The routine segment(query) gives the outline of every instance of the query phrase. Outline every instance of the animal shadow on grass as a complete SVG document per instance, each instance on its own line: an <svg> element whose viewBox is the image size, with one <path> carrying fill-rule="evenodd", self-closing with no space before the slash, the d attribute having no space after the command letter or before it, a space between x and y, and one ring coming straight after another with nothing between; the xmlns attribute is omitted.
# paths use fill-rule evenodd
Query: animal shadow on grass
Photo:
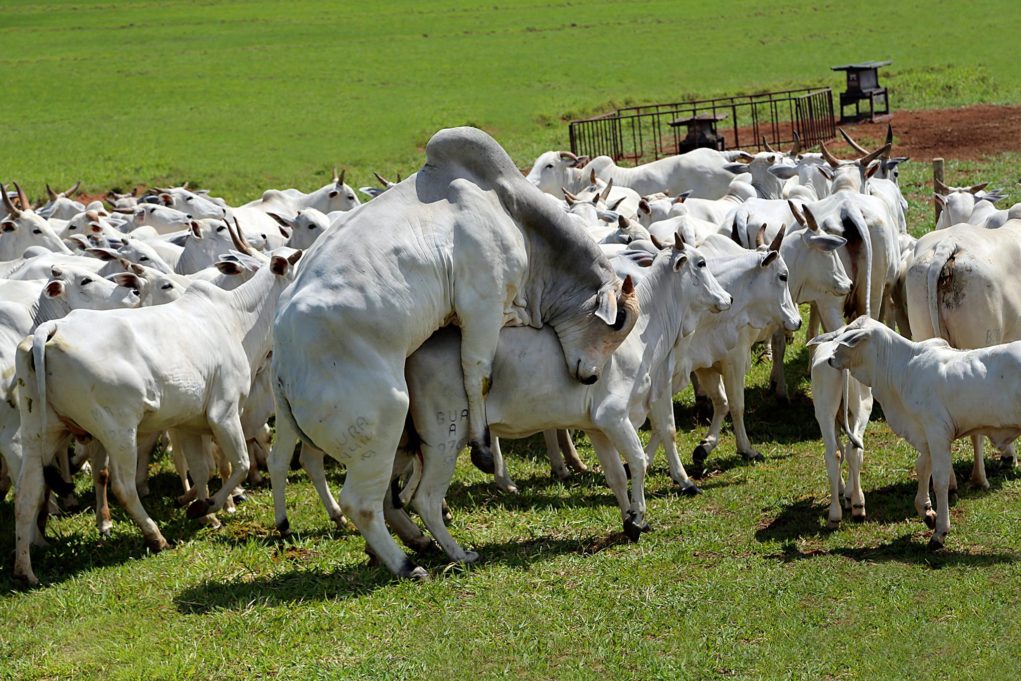
<svg viewBox="0 0 1021 681"><path fill-rule="evenodd" d="M781 552L767 556L787 563L827 556L839 556L863 563L894 562L926 566L935 569L960 566L979 567L1015 562L1019 557L1010 553L972 553L951 549L944 549L934 552L927 549L925 542L919 540L910 533L898 538L875 546L861 547L840 547L829 550L817 550L801 551L793 540L784 543Z"/></svg>
<svg viewBox="0 0 1021 681"><path fill-rule="evenodd" d="M203 614L223 609L243 611L255 603L274 605L308 601L357 598L397 583L397 579L385 568L362 563L331 570L298 567L289 571L245 581L223 581L209 580L183 590L174 600L177 610L183 614ZM503 564L515 567L523 567L564 554L590 555L614 546L628 543L621 532L607 535L573 539L535 538L479 545L477 549L481 555L478 565ZM449 566L444 556L437 550L425 556L417 556L413 559L428 570L433 578L442 578ZM283 550L290 560L301 561L301 552ZM456 567L450 574L457 574L474 569Z"/></svg>

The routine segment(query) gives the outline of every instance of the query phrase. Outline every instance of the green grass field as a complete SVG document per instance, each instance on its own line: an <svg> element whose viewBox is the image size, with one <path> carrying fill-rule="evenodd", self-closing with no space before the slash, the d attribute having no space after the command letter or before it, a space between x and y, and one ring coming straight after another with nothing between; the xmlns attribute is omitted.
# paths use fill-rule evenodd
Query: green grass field
<svg viewBox="0 0 1021 681"><path fill-rule="evenodd" d="M693 500L675 494L660 457L649 480L649 519L655 530L635 545L622 542L614 498L594 471L565 484L551 481L537 439L504 445L521 494L507 497L467 463L460 467L449 497L455 538L483 555L479 565L452 569L438 554L421 559L434 578L427 584L399 583L380 567L367 567L361 538L332 528L303 472L290 475L292 545L275 541L269 488L260 488L217 531L197 528L169 499L179 488L168 461L157 461L147 507L176 548L157 556L146 555L138 530L117 506L113 538L101 543L89 512L51 521L51 547L34 555L42 589L17 594L9 577L14 515L9 498L0 502L0 678L458 678L463 676L533 678L1016 678L1021 540L1017 534L1021 478L990 463L991 491L969 491L970 449L961 442L953 451L962 486L946 551L926 552L927 531L913 511L913 452L876 416L868 431L864 484L869 521L824 530L828 493L819 437L811 406L802 333L786 357L793 404L780 405L765 391L768 369L758 364L748 382L749 431L767 461L754 467L739 460L728 428L711 462L716 469ZM931 3L794 5L665 3L540 4L400 3L342 9L323 3L5 3L0 9L0 64L3 68L4 178L21 179L32 193L82 177L89 189L190 179L233 200L256 196L265 186L318 186L334 163L348 166L357 182L369 182L371 170L408 172L421 163L421 146L437 127L471 122L493 132L522 166L544 149L566 145L562 118L622 104L813 83L839 84L828 66L862 58L890 57L894 108L948 106L977 102L1021 102L1021 73L1008 49L1021 21L1014 3ZM908 163L901 178L913 233L931 224L928 168ZM1021 158L1007 154L980 162L948 163L948 178L986 179L1012 188ZM703 433L688 392L677 399L678 444L685 462ZM590 464L596 460L584 439L579 448ZM344 474L334 466L330 480L339 487Z"/></svg>

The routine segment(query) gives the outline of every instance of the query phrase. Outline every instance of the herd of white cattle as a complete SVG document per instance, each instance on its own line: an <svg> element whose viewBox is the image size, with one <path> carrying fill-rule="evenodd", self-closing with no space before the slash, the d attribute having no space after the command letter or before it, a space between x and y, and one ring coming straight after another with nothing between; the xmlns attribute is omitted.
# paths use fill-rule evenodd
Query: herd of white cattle
<svg viewBox="0 0 1021 681"><path fill-rule="evenodd" d="M688 495L700 492L676 453L672 397L694 378L713 404L713 422L692 457L697 478L731 414L739 454L760 460L744 426L744 383L754 343L770 342L776 394L786 397L782 355L789 336L802 325L797 305L810 304L812 346L811 383L831 490L828 523L837 527L846 506L857 521L866 517L860 472L874 393L891 428L918 450L916 508L933 531L930 546L941 547L949 530L948 494L954 488L949 442L969 434L975 446L974 484L986 485L981 438L989 436L1006 461L1016 462L1011 443L1021 432L1021 333L1021 291L1008 273L1021 261L1021 205L998 211L999 192L940 186L938 228L917 241L908 235L891 132L884 146L871 152L847 138L858 157L845 161L823 151L720 152L706 148L631 168L555 150L542 154L525 177L493 138L471 127L441 130L429 141L423 168L403 181L360 190L373 199L363 205L341 175L314 192L267 190L259 200L237 207L185 186L155 190L146 197L113 193L86 206L47 187L50 200L34 208L20 187L3 188L0 227L0 495L15 487L15 582L36 585L29 547L42 544L52 494L73 505L72 472L87 466L93 476L98 531L111 532L108 485L156 552L168 544L142 504L153 448L171 448L189 518L214 526L264 466L271 477L277 531L289 535L284 488L295 447L332 521L357 526L371 554L400 577L425 578L389 533L418 551L432 544L403 508L413 506L430 533L454 562L474 561L445 528L445 496L462 449L507 492L515 492L498 441L544 432L554 475L584 468L571 442L570 428L587 433L632 541L647 529L644 475L662 445L673 481ZM339 505L326 482L325 453L347 467ZM637 429L649 420L650 442L643 449ZM221 478L218 492L208 493L213 471Z"/></svg>

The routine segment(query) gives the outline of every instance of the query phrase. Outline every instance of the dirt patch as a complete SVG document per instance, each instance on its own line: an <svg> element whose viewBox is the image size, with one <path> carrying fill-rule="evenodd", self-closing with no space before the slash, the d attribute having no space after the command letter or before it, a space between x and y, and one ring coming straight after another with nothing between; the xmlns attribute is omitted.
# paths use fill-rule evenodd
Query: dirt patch
<svg viewBox="0 0 1021 681"><path fill-rule="evenodd" d="M894 112L891 121L895 135L894 155L908 156L917 161L928 161L936 157L958 160L975 160L1006 152L1021 152L1021 106L976 105L962 108ZM879 146L885 138L887 122L865 123L843 126L853 138L865 147L871 149ZM841 140L840 144L834 143L833 150L836 155L852 155L850 149Z"/></svg>

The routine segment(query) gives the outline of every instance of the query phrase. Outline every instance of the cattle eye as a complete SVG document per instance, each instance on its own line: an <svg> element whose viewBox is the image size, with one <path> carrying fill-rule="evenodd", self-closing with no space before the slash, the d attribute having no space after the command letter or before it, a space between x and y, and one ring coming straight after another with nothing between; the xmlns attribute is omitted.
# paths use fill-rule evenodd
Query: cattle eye
<svg viewBox="0 0 1021 681"><path fill-rule="evenodd" d="M139 260L140 262L144 262L149 261L149 258L148 257L143 255L144 256L140 256Z"/></svg>
<svg viewBox="0 0 1021 681"><path fill-rule="evenodd" d="M224 225L220 225L216 230L217 232L221 232L225 230L226 228L226 226Z"/></svg>
<svg viewBox="0 0 1021 681"><path fill-rule="evenodd" d="M89 277L85 277L87 278L82 279L80 283L83 286L88 285L86 284L92 283L93 279Z"/></svg>
<svg viewBox="0 0 1021 681"><path fill-rule="evenodd" d="M162 291L163 290L168 290L173 288L175 284L171 283L167 283L161 286Z"/></svg>
<svg viewBox="0 0 1021 681"><path fill-rule="evenodd" d="M355 196L353 194L349 194L347 197L349 201L353 201L355 200Z"/></svg>
<svg viewBox="0 0 1021 681"><path fill-rule="evenodd" d="M189 196L184 199L188 202L190 202L192 201L194 197L190 196Z"/></svg>
<svg viewBox="0 0 1021 681"><path fill-rule="evenodd" d="M308 228L311 229L315 229L317 228L317 224L313 223L311 224L309 224Z"/></svg>
<svg viewBox="0 0 1021 681"><path fill-rule="evenodd" d="M555 166L552 164L548 164L546 167L546 169L551 169Z"/></svg>
<svg viewBox="0 0 1021 681"><path fill-rule="evenodd" d="M41 229L35 228L37 229L33 229L33 234L42 234L42 233Z"/></svg>
<svg viewBox="0 0 1021 681"><path fill-rule="evenodd" d="M706 266L706 261L704 260L702 260L697 263L697 267L700 268L705 268Z"/></svg>
<svg viewBox="0 0 1021 681"><path fill-rule="evenodd" d="M788 280L788 275L785 273L779 275L779 279L783 282L787 282Z"/></svg>
<svg viewBox="0 0 1021 681"><path fill-rule="evenodd" d="M68 229L69 231L77 229L77 226L72 224L68 226Z"/></svg>

